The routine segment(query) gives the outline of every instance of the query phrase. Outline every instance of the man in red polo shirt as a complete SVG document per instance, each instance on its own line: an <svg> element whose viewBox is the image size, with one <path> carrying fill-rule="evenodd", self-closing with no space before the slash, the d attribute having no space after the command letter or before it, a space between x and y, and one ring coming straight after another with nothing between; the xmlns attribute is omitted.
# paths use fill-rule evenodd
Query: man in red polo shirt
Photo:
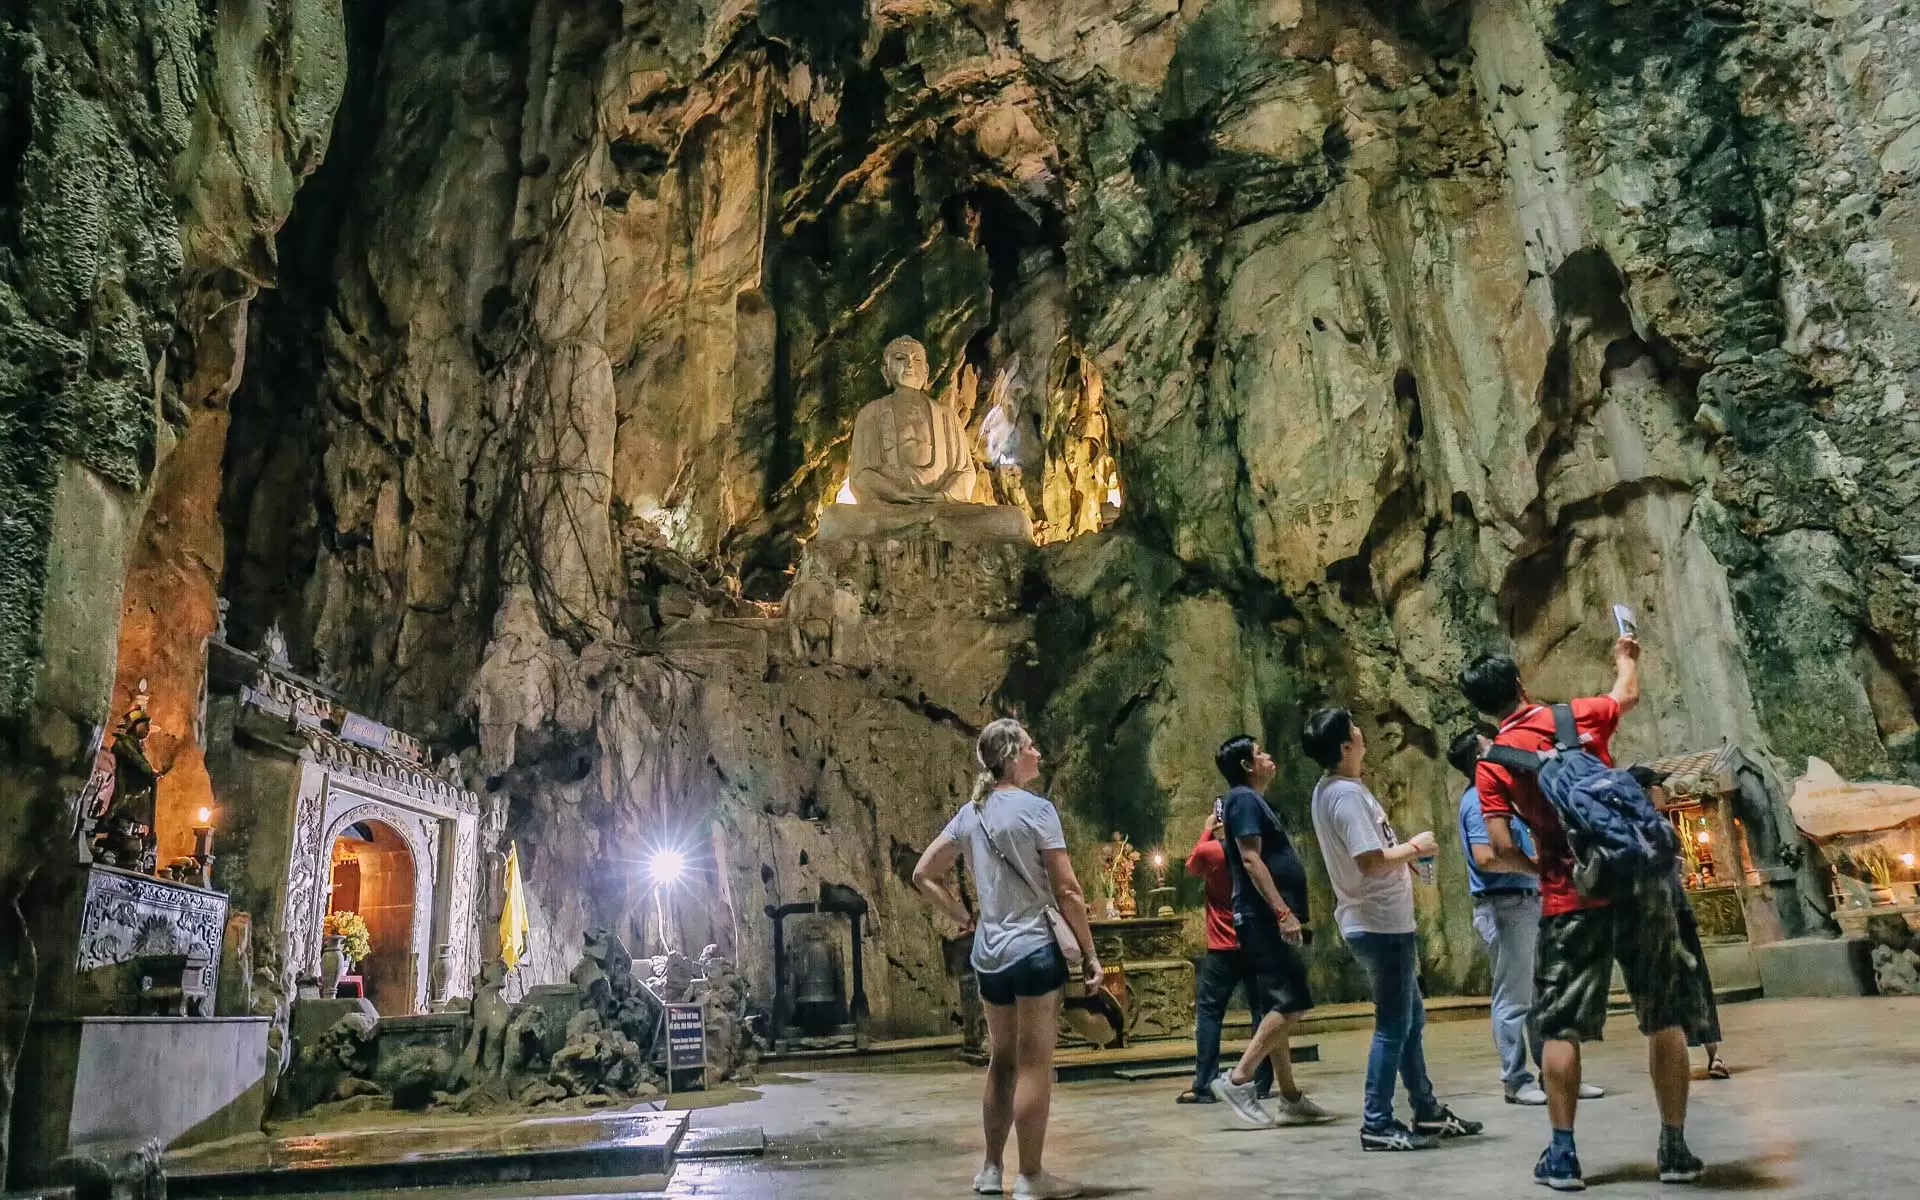
<svg viewBox="0 0 1920 1200"><path fill-rule="evenodd" d="M1256 986L1243 959L1234 923L1232 877L1222 840L1220 815L1211 812L1185 864L1188 874L1203 879L1205 894L1204 910L1207 951L1196 978L1196 1064L1192 1089L1178 1097L1178 1103L1215 1103L1210 1087L1218 1069L1223 1017L1235 991L1243 987L1256 1026L1260 1020ZM1255 1076L1256 1095L1263 1100L1270 1093L1273 1079L1271 1063L1262 1059Z"/></svg>
<svg viewBox="0 0 1920 1200"><path fill-rule="evenodd" d="M1572 1139L1581 1069L1580 1043L1602 1037L1613 965L1617 959L1632 996L1639 1028L1650 1041L1650 1070L1663 1124L1657 1166L1662 1182L1695 1183L1704 1168L1686 1147L1684 1131L1689 1075L1685 1030L1696 1020L1700 1001L1691 958L1683 944L1670 890L1663 879L1652 879L1629 899L1610 903L1580 894L1574 885L1572 853L1559 818L1532 775L1481 758L1474 777L1495 856L1517 853L1511 823L1516 815L1530 828L1537 846L1543 912L1537 944L1534 1016L1544 1043L1542 1069L1554 1137L1535 1168L1535 1180L1557 1190L1585 1189ZM1480 655L1461 672L1459 684L1468 702L1501 722L1494 744L1536 753L1552 749L1555 735L1553 710L1530 699L1513 659L1505 655ZM1622 716L1638 705L1640 644L1624 636L1614 644L1616 679L1609 694L1572 700L1576 729L1584 749L1611 767L1610 740Z"/></svg>

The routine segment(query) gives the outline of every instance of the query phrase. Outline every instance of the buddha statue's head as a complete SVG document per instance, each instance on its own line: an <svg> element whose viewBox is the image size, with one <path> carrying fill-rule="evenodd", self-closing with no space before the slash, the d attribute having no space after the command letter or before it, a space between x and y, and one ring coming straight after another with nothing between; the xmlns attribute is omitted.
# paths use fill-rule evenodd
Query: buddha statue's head
<svg viewBox="0 0 1920 1200"><path fill-rule="evenodd" d="M929 381L929 368L925 349L915 338L903 336L895 339L887 345L883 353L883 373L889 388L925 391Z"/></svg>

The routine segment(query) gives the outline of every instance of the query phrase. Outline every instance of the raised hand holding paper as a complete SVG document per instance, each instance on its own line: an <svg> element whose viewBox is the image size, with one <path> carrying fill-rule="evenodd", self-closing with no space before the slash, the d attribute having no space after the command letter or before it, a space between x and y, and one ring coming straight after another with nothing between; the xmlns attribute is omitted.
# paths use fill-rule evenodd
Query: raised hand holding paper
<svg viewBox="0 0 1920 1200"><path fill-rule="evenodd" d="M1629 606L1615 603L1612 607L1613 614L1618 630L1619 636L1631 638L1637 636L1637 626L1634 612Z"/></svg>

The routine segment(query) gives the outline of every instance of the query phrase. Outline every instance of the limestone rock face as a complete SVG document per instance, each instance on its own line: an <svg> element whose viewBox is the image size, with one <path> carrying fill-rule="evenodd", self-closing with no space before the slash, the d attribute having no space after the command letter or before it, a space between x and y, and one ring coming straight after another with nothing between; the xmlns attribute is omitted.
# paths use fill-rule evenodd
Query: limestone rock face
<svg viewBox="0 0 1920 1200"><path fill-rule="evenodd" d="M1282 751L1281 807L1301 830L1313 771L1291 750L1305 709L1345 702L1374 732L1376 787L1405 829L1450 829L1457 792L1439 750L1470 718L1450 679L1478 649L1513 646L1543 696L1605 688L1612 602L1641 611L1649 697L1618 743L1629 758L1733 739L1789 761L1814 746L1860 773L1912 764L1915 587L1902 567L1917 360L1911 19L1845 3L1522 0L1509 4L1130 0L629 4L619 13L528 0L402 4L370 43L326 167L293 219L304 273L253 327L252 371L234 404L250 435L226 482L236 626L284 619L343 688L458 747L501 804L554 947L657 900L616 870L665 837L714 847L701 904L666 898L686 946L720 940L770 995L761 907L848 882L874 902L875 1015L897 1030L936 1031L952 996L935 930L904 884L912 861L965 790L971 732L1001 710L1027 714L1049 759L1049 784L1083 845L1117 827L1141 845L1183 850L1217 789L1209 754L1225 734L1251 728ZM999 564L939 543L798 548L843 481L853 413L881 390L880 347L902 333L926 342L938 389L977 431L988 380L1017 353L1040 433L1041 548ZM1469 987L1479 971L1456 841L1443 835L1442 885L1421 898L1431 976ZM1339 954L1315 960L1330 995L1351 986Z"/></svg>
<svg viewBox="0 0 1920 1200"><path fill-rule="evenodd" d="M1077 848L1115 829L1178 860L1217 790L1211 748L1245 728L1280 752L1279 808L1303 833L1312 770L1293 749L1306 710L1346 703L1369 728L1374 785L1404 831L1441 830L1441 885L1420 894L1428 977L1449 988L1483 985L1442 747L1472 719L1450 681L1474 652L1511 647L1542 697L1605 689L1613 602L1640 612L1648 696L1615 745L1629 759L1734 740L1778 764L1817 754L1851 776L1919 772L1920 594L1906 564L1920 489L1920 13L1854 0L1418 0L627 0L405 0L352 6L330 62L348 78L324 156L276 243L275 278L222 358L201 338L189 375L233 394L219 505L233 640L289 629L297 666L460 759L521 851L535 913L533 976L558 980L582 931L607 926L636 947L721 945L764 997L774 988L764 907L851 885L875 907L866 959L876 1032L940 1032L954 1009L953 953L907 883L913 862L966 792L974 731L1005 710L1030 720ZM1039 546L998 550L924 539L838 548L807 540L844 481L853 414L881 391L880 348L903 333L926 343L937 390L976 435L995 374L1018 355L1042 449L1031 463ZM244 263L297 172L327 96L318 67L271 90L278 122L232 117L233 135L179 160L249 184L179 189L196 231L154 277L179 278L193 256ZM12 292L45 330L46 365L77 339L95 226L53 220ZM123 341L115 323L111 396L123 413L167 339ZM1330 999L1354 988L1321 891L1314 970ZM661 846L695 849L701 870L674 890L653 887L644 866ZM202 59L199 109L237 113L243 84ZM88 443L106 479L143 482L118 434ZM63 141L119 154L76 95ZM282 45L320 45L305 18L278 27Z"/></svg>

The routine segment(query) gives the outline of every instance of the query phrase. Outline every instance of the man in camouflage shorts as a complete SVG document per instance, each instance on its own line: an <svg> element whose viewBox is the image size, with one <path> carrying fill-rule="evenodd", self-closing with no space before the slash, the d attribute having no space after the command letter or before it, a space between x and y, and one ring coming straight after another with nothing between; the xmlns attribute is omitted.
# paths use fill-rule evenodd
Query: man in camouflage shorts
<svg viewBox="0 0 1920 1200"><path fill-rule="evenodd" d="M1536 952L1534 1014L1544 1045L1541 1064L1553 1139L1535 1167L1535 1180L1557 1190L1584 1190L1573 1134L1580 1079L1580 1044L1603 1036L1612 966L1618 961L1632 995L1639 1027L1650 1043L1650 1070L1663 1125L1658 1150L1658 1178L1667 1183L1696 1183L1705 1168L1687 1147L1684 1131L1690 1073L1686 1036L1703 1015L1694 960L1682 941L1672 891L1657 877L1614 903L1580 894L1573 884L1573 856L1559 818L1533 776L1482 758L1474 774L1490 845L1498 857L1517 853L1510 823L1517 815L1531 831L1537 845L1542 911ZM1501 722L1493 744L1538 754L1556 742L1552 708L1531 701L1512 657L1481 654L1460 675L1461 691L1472 705ZM1624 636L1614 646L1616 680L1609 694L1572 700L1575 728L1584 749L1611 767L1610 740L1620 720L1640 700L1639 643Z"/></svg>

